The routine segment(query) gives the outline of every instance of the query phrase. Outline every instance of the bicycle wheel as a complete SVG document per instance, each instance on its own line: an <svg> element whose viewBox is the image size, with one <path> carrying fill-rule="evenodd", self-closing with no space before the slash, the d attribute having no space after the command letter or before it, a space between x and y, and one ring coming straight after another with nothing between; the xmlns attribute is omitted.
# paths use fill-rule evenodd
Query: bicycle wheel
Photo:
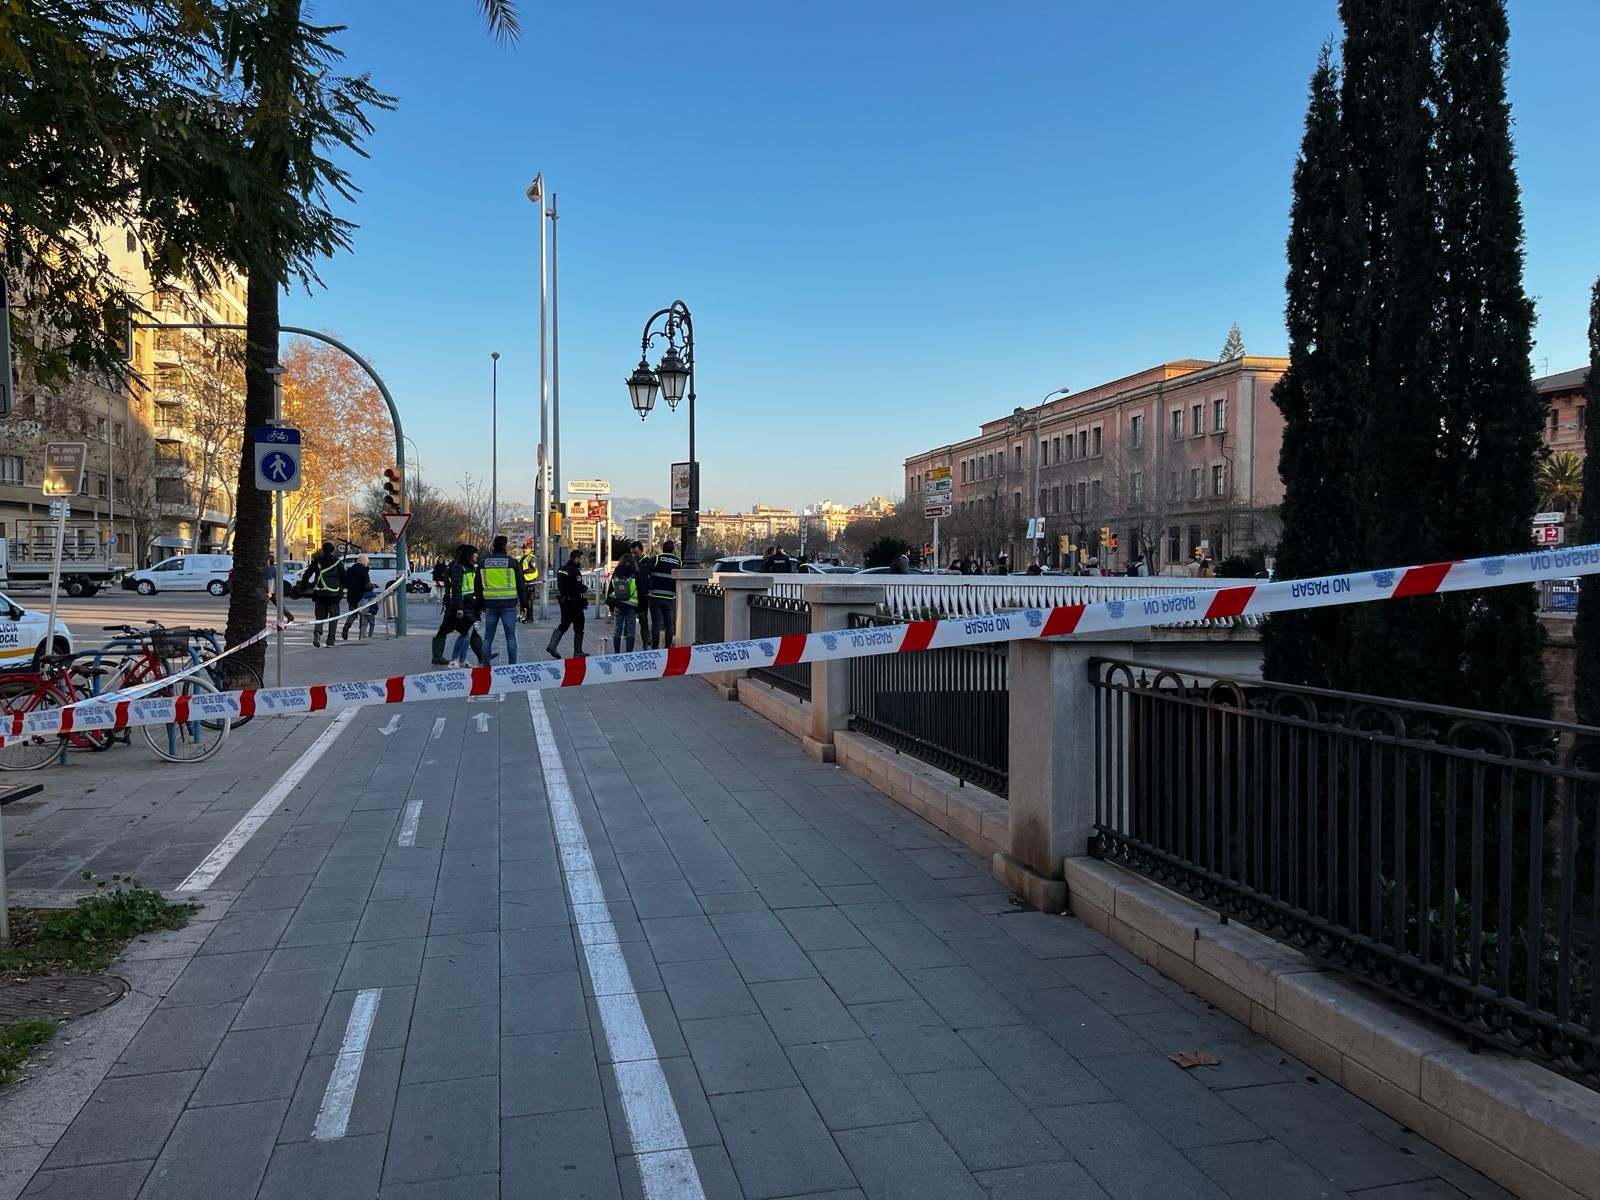
<svg viewBox="0 0 1600 1200"><path fill-rule="evenodd" d="M223 745L232 723L226 718L143 726L144 735L150 747L159 757L172 762L192 763L202 761L214 755ZM193 696L218 692L210 680L201 676L192 676L167 685L152 695L158 698Z"/></svg>
<svg viewBox="0 0 1600 1200"><path fill-rule="evenodd" d="M0 721L4 721L14 714L61 708L64 702L59 694L41 681L18 680L0 682ZM9 743L0 749L0 770L18 771L39 769L57 760L61 750L60 735L35 735Z"/></svg>
<svg viewBox="0 0 1600 1200"><path fill-rule="evenodd" d="M236 655L208 667L207 674L219 691L237 691L262 687L263 683L259 671ZM253 717L243 716L232 720L232 727L237 728L251 721Z"/></svg>

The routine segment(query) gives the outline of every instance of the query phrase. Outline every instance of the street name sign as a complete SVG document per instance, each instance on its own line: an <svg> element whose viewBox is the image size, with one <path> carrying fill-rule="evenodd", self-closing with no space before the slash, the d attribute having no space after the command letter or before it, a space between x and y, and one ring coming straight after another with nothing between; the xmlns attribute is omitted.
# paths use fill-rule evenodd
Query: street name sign
<svg viewBox="0 0 1600 1200"><path fill-rule="evenodd" d="M279 425L253 429L257 488L262 490L281 491L299 490L303 481L300 468L301 452L301 435L297 428Z"/></svg>
<svg viewBox="0 0 1600 1200"><path fill-rule="evenodd" d="M605 496L610 494L611 489L610 481L589 479L567 480L567 492L575 494L589 494Z"/></svg>

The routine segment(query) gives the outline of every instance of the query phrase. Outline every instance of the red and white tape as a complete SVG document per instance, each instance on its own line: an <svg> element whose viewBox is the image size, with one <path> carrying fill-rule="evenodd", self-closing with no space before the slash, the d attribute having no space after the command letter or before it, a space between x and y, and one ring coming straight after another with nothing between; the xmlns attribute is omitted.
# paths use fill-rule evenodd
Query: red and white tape
<svg viewBox="0 0 1600 1200"><path fill-rule="evenodd" d="M617 683L989 643L1138 629L1171 622L1259 615L1481 589L1600 574L1600 544L1565 549L1267 583L1247 583L1218 589L938 620L542 662L444 670L365 681L172 697L109 697L76 707L12 714L3 745L18 738L229 717L302 714L364 706Z"/></svg>

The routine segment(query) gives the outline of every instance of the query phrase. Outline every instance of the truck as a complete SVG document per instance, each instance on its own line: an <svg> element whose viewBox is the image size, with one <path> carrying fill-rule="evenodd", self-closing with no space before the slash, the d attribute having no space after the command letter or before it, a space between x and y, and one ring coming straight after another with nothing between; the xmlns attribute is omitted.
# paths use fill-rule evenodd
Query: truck
<svg viewBox="0 0 1600 1200"><path fill-rule="evenodd" d="M103 524L93 520L75 521L66 521L61 560L61 587L64 594L74 597L92 596L102 588L110 586L121 572L105 542ZM54 563L58 524L53 519L15 523L16 537L0 537L0 589L13 590L35 585L48 587Z"/></svg>

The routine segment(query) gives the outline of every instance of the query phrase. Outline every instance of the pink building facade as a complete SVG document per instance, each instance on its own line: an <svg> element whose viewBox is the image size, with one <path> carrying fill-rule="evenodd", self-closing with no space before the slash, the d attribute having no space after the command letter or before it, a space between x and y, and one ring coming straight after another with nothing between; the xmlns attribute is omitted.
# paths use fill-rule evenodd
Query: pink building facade
<svg viewBox="0 0 1600 1200"><path fill-rule="evenodd" d="M1006 557L1012 570L1021 570L1034 556L1061 568L1091 557L1120 573L1142 556L1152 572L1181 570L1198 552L1219 559L1276 544L1282 487L1277 470L1284 422L1270 395L1287 364L1284 358L1249 356L1225 362L1180 359L985 422L977 436L908 457L904 464L906 498L911 505L920 504L929 468L950 467L954 510L939 529L943 564L964 555L985 560ZM1030 542L1025 534L1031 518L1042 518L1043 534Z"/></svg>

